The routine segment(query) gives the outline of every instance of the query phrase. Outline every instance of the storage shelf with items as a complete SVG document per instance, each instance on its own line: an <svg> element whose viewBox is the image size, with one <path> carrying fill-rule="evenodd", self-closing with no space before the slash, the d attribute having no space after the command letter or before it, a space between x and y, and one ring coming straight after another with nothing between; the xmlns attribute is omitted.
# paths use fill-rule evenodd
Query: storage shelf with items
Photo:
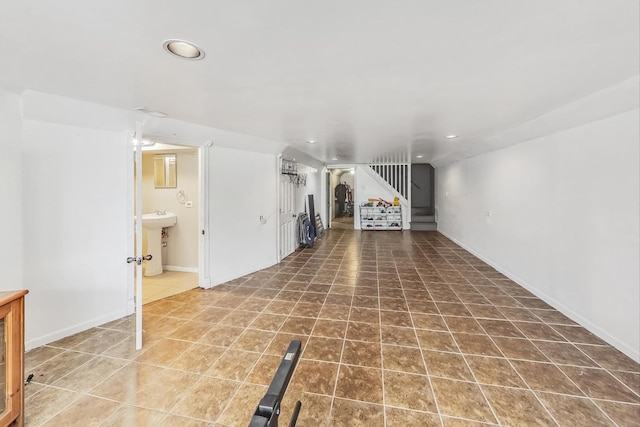
<svg viewBox="0 0 640 427"><path fill-rule="evenodd" d="M401 206L395 206L381 200L374 201L363 202L360 207L360 222L362 230L402 230L402 215Z"/></svg>

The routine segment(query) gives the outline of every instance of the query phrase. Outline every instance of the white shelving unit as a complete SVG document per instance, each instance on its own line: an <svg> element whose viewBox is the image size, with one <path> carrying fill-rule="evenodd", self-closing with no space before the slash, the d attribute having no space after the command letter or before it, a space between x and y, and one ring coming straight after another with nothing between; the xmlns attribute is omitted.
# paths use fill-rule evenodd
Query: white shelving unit
<svg viewBox="0 0 640 427"><path fill-rule="evenodd" d="M360 205L360 222L362 230L402 230L402 212L400 206L392 206L388 207L378 206L372 206Z"/></svg>

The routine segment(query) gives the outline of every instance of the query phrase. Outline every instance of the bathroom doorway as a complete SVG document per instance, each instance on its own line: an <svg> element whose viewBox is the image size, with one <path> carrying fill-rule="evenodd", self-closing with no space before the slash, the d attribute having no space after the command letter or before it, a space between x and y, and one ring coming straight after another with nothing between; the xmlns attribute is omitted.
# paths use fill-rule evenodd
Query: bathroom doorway
<svg viewBox="0 0 640 427"><path fill-rule="evenodd" d="M199 269L200 257L199 250L200 194L199 147L169 144L153 139L143 138L142 165L143 254L151 254L154 258L143 262L142 289L142 305L146 304L196 288L199 284ZM164 220L175 214L175 223L167 227L158 227L144 226L147 220Z"/></svg>
<svg viewBox="0 0 640 427"><path fill-rule="evenodd" d="M335 229L343 229L354 230L355 206L355 167L351 167L347 165L329 169L329 180L328 184L331 203L330 204L330 228Z"/></svg>

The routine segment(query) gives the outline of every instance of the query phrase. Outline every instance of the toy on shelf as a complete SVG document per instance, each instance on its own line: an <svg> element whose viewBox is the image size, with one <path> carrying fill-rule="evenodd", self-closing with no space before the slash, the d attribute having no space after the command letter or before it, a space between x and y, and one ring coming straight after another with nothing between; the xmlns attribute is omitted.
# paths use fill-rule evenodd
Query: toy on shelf
<svg viewBox="0 0 640 427"><path fill-rule="evenodd" d="M376 198L369 198L367 202L363 202L360 206L367 207L389 207L393 204L382 199Z"/></svg>

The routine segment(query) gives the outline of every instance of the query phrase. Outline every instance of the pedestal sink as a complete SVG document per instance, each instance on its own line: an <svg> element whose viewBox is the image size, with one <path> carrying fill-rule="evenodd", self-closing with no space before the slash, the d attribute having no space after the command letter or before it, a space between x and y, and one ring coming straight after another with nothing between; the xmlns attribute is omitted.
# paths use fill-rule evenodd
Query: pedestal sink
<svg viewBox="0 0 640 427"><path fill-rule="evenodd" d="M162 233L162 228L170 227L176 224L177 220L177 216L169 212L163 213L151 213L142 215L142 226L145 232L147 244L147 254L152 254L152 259L145 262L145 276L155 276L163 273L161 245Z"/></svg>

